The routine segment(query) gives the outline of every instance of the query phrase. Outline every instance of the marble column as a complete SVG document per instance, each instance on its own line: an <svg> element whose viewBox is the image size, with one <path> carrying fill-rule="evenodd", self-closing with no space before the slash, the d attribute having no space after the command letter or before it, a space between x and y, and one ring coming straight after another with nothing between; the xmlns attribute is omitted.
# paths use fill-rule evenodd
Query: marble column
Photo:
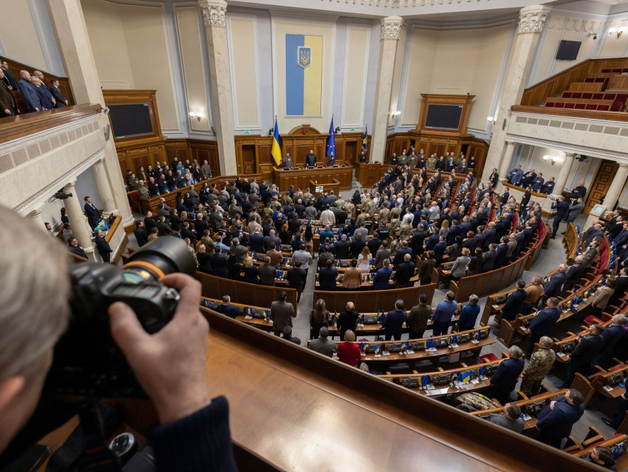
<svg viewBox="0 0 628 472"><path fill-rule="evenodd" d="M501 162L501 166L499 168L499 174L500 182L507 179L508 175L507 175L511 168L512 161L512 157L514 152L515 146L515 142L511 141L506 141L506 145L504 149L504 154Z"/></svg>
<svg viewBox="0 0 628 472"><path fill-rule="evenodd" d="M619 167L605 196L603 204L608 212L611 212L619 199L624 188L628 177L628 164L623 163L619 163Z"/></svg>
<svg viewBox="0 0 628 472"><path fill-rule="evenodd" d="M91 238L92 231L89 225L75 188L76 178L63 187L64 192L73 195L63 201L74 237L78 239L79 245L84 249L90 260L95 260L94 249Z"/></svg>
<svg viewBox="0 0 628 472"><path fill-rule="evenodd" d="M499 108L496 115L496 120L490 145L483 171L483 180L487 180L494 167L500 168L505 155L503 150L506 146L506 130L512 106L520 103L528 78L532 61L535 53L540 35L543 29L551 8L546 6L529 6L521 9L519 18L518 31L507 69L506 77L502 87L499 99Z"/></svg>
<svg viewBox="0 0 628 472"><path fill-rule="evenodd" d="M112 187L109 180L107 170L104 163L104 160L98 160L92 167L98 191L103 206L103 210L107 213L111 213L116 209L115 202L111 189Z"/></svg>
<svg viewBox="0 0 628 472"><path fill-rule="evenodd" d="M237 175L237 168L234 137L234 117L231 84L231 78L226 23L226 15L227 3L223 0L199 0L203 15L207 39L212 91L211 103L213 120L216 130L220 171L221 175Z"/></svg>
<svg viewBox="0 0 628 472"><path fill-rule="evenodd" d="M27 214L27 217L35 222L36 226L37 226L42 230L47 232L45 225L45 222L42 213L42 208L33 209L33 210Z"/></svg>
<svg viewBox="0 0 628 472"><path fill-rule="evenodd" d="M561 196L570 174L575 158L577 154L573 153L565 153L565 161L561 165L554 189L553 195Z"/></svg>
<svg viewBox="0 0 628 472"><path fill-rule="evenodd" d="M82 9L80 0L47 0L49 13L63 60L66 72L70 79L73 93L77 103L88 103L105 105L100 82ZM104 164L110 185L110 194L113 201L107 210L118 210L123 219L123 227L133 226L135 222L129 205L124 182L114 142L111 137L105 144ZM100 128L104 131L109 124L108 118L103 114L100 120ZM101 192L101 196L104 200L110 197Z"/></svg>
<svg viewBox="0 0 628 472"><path fill-rule="evenodd" d="M381 19L380 47L379 56L379 64L376 89L375 106L370 154L371 156L371 162L384 162L385 156L388 122L392 90L393 76L395 64L396 52L403 22L402 17L393 16Z"/></svg>

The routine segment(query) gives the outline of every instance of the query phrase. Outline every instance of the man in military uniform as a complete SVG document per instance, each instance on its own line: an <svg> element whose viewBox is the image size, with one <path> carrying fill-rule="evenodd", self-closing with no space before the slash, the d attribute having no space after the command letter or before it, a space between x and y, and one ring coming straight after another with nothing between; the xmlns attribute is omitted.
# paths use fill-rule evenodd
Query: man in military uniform
<svg viewBox="0 0 628 472"><path fill-rule="evenodd" d="M427 159L426 166L427 170L435 170L435 167L437 160L434 154L433 154Z"/></svg>
<svg viewBox="0 0 628 472"><path fill-rule="evenodd" d="M554 343L552 339L548 336L544 336L539 340L540 349L533 353L531 357L528 365L521 374L523 381L520 388L522 392L529 396L533 396L538 394L541 388L542 381L549 372L555 360L555 353L552 348Z"/></svg>
<svg viewBox="0 0 628 472"><path fill-rule="evenodd" d="M290 153L286 153L286 154L283 159L283 168L286 169L290 169L293 167L293 163Z"/></svg>
<svg viewBox="0 0 628 472"><path fill-rule="evenodd" d="M417 162L417 156L414 150L408 159L408 166L412 168L413 168L416 166Z"/></svg>
<svg viewBox="0 0 628 472"><path fill-rule="evenodd" d="M143 180L138 181L138 189L141 198L150 198L150 193Z"/></svg>
<svg viewBox="0 0 628 472"><path fill-rule="evenodd" d="M408 160L408 157L405 149L404 149L399 157L399 164L402 165L406 165Z"/></svg>

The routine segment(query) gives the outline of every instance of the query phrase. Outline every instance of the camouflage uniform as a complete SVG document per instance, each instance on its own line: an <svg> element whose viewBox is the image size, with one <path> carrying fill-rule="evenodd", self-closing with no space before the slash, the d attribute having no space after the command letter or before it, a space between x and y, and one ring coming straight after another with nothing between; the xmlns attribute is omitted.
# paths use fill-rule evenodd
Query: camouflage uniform
<svg viewBox="0 0 628 472"><path fill-rule="evenodd" d="M555 360L555 352L551 349L538 349L531 357L530 362L522 374L524 378L520 388L526 395L531 396L538 394L540 390L542 381L549 372Z"/></svg>
<svg viewBox="0 0 628 472"><path fill-rule="evenodd" d="M436 158L435 158L432 156L427 159L426 166L427 170L435 170Z"/></svg>
<svg viewBox="0 0 628 472"><path fill-rule="evenodd" d="M378 222L381 225L387 224L389 220L390 216L390 210L387 208L383 208L379 211L379 215Z"/></svg>

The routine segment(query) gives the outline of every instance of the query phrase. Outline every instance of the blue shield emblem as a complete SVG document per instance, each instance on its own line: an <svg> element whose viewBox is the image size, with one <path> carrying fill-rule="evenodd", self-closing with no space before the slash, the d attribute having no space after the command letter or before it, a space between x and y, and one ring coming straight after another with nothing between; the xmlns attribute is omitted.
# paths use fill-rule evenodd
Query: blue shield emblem
<svg viewBox="0 0 628 472"><path fill-rule="evenodd" d="M300 67L304 69L308 67L311 63L311 48L299 46L297 49L298 58L297 59L297 63Z"/></svg>

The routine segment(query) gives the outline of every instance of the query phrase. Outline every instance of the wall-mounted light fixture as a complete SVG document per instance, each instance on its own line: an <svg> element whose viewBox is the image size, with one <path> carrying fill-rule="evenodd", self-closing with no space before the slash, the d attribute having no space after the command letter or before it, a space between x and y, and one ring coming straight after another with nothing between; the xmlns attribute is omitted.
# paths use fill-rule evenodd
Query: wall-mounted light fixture
<svg viewBox="0 0 628 472"><path fill-rule="evenodd" d="M200 113L192 112L189 113L190 118L196 118L198 122L199 121L200 121L202 116L201 115Z"/></svg>
<svg viewBox="0 0 628 472"><path fill-rule="evenodd" d="M609 35L611 35L615 34L617 39L619 39L624 32L628 29L628 28L624 25L618 28L613 27L608 30Z"/></svg>
<svg viewBox="0 0 628 472"><path fill-rule="evenodd" d="M544 155L543 158L545 161L549 162L552 166L557 163L562 163L563 161L563 159L559 157L556 157L548 155Z"/></svg>
<svg viewBox="0 0 628 472"><path fill-rule="evenodd" d="M392 113L391 112L391 116L393 119L401 114L401 112L400 111L396 111Z"/></svg>
<svg viewBox="0 0 628 472"><path fill-rule="evenodd" d="M492 116L488 116L486 120L494 125L496 122L496 117Z"/></svg>

